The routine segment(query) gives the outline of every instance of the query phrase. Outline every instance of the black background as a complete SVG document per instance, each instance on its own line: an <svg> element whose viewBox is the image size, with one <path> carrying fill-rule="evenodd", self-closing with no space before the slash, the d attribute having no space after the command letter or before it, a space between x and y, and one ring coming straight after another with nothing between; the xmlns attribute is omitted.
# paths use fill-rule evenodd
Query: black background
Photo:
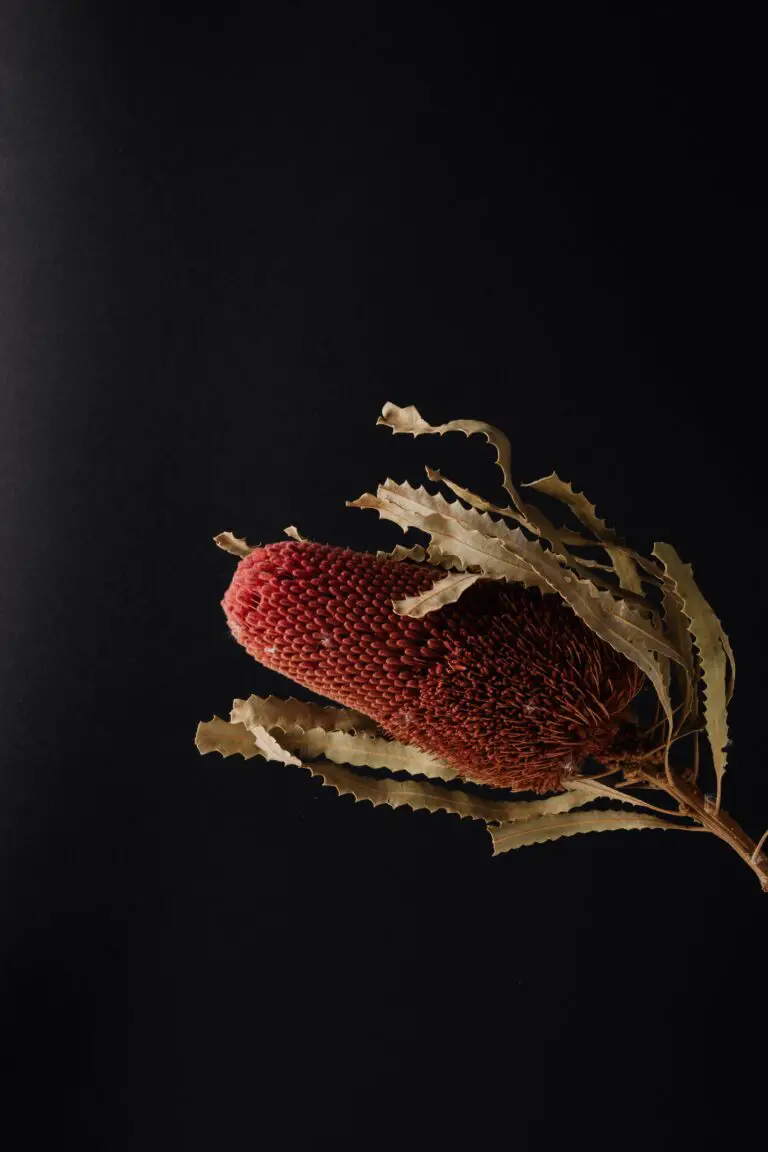
<svg viewBox="0 0 768 1152"><path fill-rule="evenodd" d="M740 662L725 803L755 837L768 821L765 779L761 474L762 325L764 92L754 53L757 32L734 15L679 6L509 7L367 4L206 6L194 16L155 5L0 3L0 242L2 754L0 781L3 1126L24 1125L10 1147L29 1148L44 1129L94 1149L565 1147L571 1145L686 1147L709 1136L741 1146L761 1112L765 1072L765 896L742 862L710 837L584 836L494 858L480 825L453 817L353 804L290 768L196 753L195 726L252 692L291 695L291 684L254 664L230 639L219 604L234 563L211 542L224 529L266 543L292 522L312 538L374 550L403 539L396 527L343 505L388 476L418 482L425 462L495 498L493 455L481 439L396 437L374 423L384 401L417 405L426 419L483 418L509 433L518 481L558 470L643 551L657 538L675 544L723 620Z"/></svg>

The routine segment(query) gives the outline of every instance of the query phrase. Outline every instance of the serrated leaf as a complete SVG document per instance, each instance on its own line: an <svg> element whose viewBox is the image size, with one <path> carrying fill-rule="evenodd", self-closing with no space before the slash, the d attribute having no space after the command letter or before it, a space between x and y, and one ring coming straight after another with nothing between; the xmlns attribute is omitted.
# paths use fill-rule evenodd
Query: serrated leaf
<svg viewBox="0 0 768 1152"><path fill-rule="evenodd" d="M294 730L282 736L278 731L277 738L293 751L312 758L324 755L335 763L350 764L357 767L384 768L393 772L406 771L413 775L423 775L429 778L452 780L458 775L457 770L445 761L408 744L375 736L328 730L314 727L305 730Z"/></svg>
<svg viewBox="0 0 768 1152"><path fill-rule="evenodd" d="M648 828L691 830L688 826L675 824L648 814L619 811L588 811L548 816L522 825L508 824L489 828L494 847L494 855L518 848L584 833L614 830L628 830Z"/></svg>
<svg viewBox="0 0 768 1152"><path fill-rule="evenodd" d="M456 602L466 590L482 578L482 574L452 573L433 584L431 588L415 596L392 601L392 606L395 614L417 618L422 618L430 612L437 610L448 604Z"/></svg>
<svg viewBox="0 0 768 1152"><path fill-rule="evenodd" d="M521 557L519 541L542 552L541 545L526 538L520 529L511 529L503 523L496 523L486 514L465 507L458 502L450 503L439 494L433 495L422 488L413 488L409 483L398 484L388 478L377 490L376 496L366 492L358 500L347 502L349 506L375 509L381 518L391 520L407 531L410 526L426 533L431 539L428 557L431 564L436 549L442 557L455 557L463 570L473 566L493 577L521 582L527 586L541 586L547 583L536 572L528 560Z"/></svg>
<svg viewBox="0 0 768 1152"><path fill-rule="evenodd" d="M639 575L635 561L636 553L625 546L616 534L597 513L595 505L590 502L584 493L575 491L571 483L563 480L554 472L548 476L521 486L532 488L557 500L569 507L579 521L592 532L608 554L621 587L636 594L643 595L642 579Z"/></svg>
<svg viewBox="0 0 768 1152"><path fill-rule="evenodd" d="M447 478L439 471L426 466L425 471L428 478L435 483L441 483L451 490L462 500L481 511L505 516L514 520L520 524L527 524L526 518L515 511L510 507L504 507L490 502Z"/></svg>
<svg viewBox="0 0 768 1152"><path fill-rule="evenodd" d="M386 804L392 807L409 806L415 811L425 809L431 812L441 811L487 822L505 819L504 812L514 810L521 802L487 801L455 789L448 789L426 782L415 780L398 781L389 777L363 776L352 769L327 761L310 761L304 766L341 794L352 794L357 801L369 800L376 806ZM543 806L547 801L531 802ZM568 798L554 797L561 802ZM524 819L519 813L515 819Z"/></svg>
<svg viewBox="0 0 768 1152"><path fill-rule="evenodd" d="M258 754L253 736L242 723L232 723L215 715L211 721L198 723L195 739L195 744L202 755L218 750L224 758L239 753L247 760Z"/></svg>
<svg viewBox="0 0 768 1152"><path fill-rule="evenodd" d="M424 548L420 545L409 547L397 544L391 552L377 551L376 556L380 559L388 559L398 561L410 560L416 562L424 562L426 559L426 553Z"/></svg>
<svg viewBox="0 0 768 1152"><path fill-rule="evenodd" d="M672 644L680 654L684 665L674 665L674 673L683 696L680 715L675 728L679 729L690 715L695 722L698 714L698 698L695 689L697 674L695 666L691 634L688 627L688 621L682 610L683 606L674 584L669 578L665 577L662 587L662 611L668 636Z"/></svg>
<svg viewBox="0 0 768 1152"><path fill-rule="evenodd" d="M237 538L232 532L225 532L219 534L213 538L215 543L223 550L241 558L250 554L258 546L249 546L244 538Z"/></svg>
<svg viewBox="0 0 768 1152"><path fill-rule="evenodd" d="M278 727L287 732L297 729L321 728L327 731L354 732L378 732L378 726L374 720L358 711L340 706L324 706L292 698L284 699L271 695L265 698L252 694L247 700L235 699L229 718L235 723L261 724L268 730Z"/></svg>
<svg viewBox="0 0 768 1152"><path fill-rule="evenodd" d="M568 552L568 543L590 543L573 534L556 528L542 511L534 505L525 503L511 479L511 451L508 439L500 430L487 423L473 420L454 420L434 427L425 421L414 405L403 408L388 402L383 408L377 423L389 427L396 433L405 433L417 436L427 434L444 434L451 431L459 431L469 437L475 434L482 434L496 450L497 463L502 473L504 490L511 496L517 512L490 505L474 494L441 476L440 479L470 503L479 508L489 509L516 519L528 530L547 541L556 552L578 567L578 560Z"/></svg>
<svg viewBox="0 0 768 1152"><path fill-rule="evenodd" d="M279 762L288 765L303 767L303 762L295 756L279 742L275 735L259 724L251 724L246 726L253 737L255 746L265 759Z"/></svg>
<svg viewBox="0 0 768 1152"><path fill-rule="evenodd" d="M451 431L458 431L469 437L476 434L482 434L495 449L498 466L502 472L503 486L512 498L519 512L526 518L526 507L519 494L512 484L511 477L511 447L508 439L500 430L487 423L473 420L454 420L434 427L422 418L416 407L412 405L402 408L388 401L383 407L381 416L377 420L377 425L384 425L392 429L394 433L405 433L417 436L427 434L444 434Z"/></svg>
<svg viewBox="0 0 768 1152"><path fill-rule="evenodd" d="M659 807L605 783L601 780L591 778L584 776L578 776L569 781L564 781L565 787L575 789L585 793L593 800L602 797L620 801L631 805L661 811ZM675 810L668 810L670 815L676 815Z"/></svg>
<svg viewBox="0 0 768 1152"><path fill-rule="evenodd" d="M704 718L706 731L712 752L717 788L715 810L719 812L722 795L722 782L727 763L726 745L728 741L727 706L730 695L727 691L727 664L731 669L731 693L735 680L735 661L732 649L721 623L695 583L691 564L684 564L673 547L664 543L656 543L652 553L661 560L682 604L682 610L690 622L689 629L699 653L704 691Z"/></svg>

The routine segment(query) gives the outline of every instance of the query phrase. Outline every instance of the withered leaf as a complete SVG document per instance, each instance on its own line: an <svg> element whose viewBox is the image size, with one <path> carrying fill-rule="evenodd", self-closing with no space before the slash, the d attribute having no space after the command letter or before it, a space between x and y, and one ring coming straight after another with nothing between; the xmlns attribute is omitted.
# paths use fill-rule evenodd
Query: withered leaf
<svg viewBox="0 0 768 1152"><path fill-rule="evenodd" d="M388 401L383 407L381 416L377 419L377 423L391 428L394 433L405 433L417 436L427 434L436 434L443 435L447 432L458 431L469 437L475 434L483 434L496 451L497 463L502 473L504 489L513 497L515 505L525 518L526 514L525 504L511 482L511 450L508 438L498 429L488 423L472 420L456 420L435 426L431 425L423 419L415 406L400 407Z"/></svg>
<svg viewBox="0 0 768 1152"><path fill-rule="evenodd" d="M510 507L503 507L490 502L447 478L439 471L426 466L425 471L427 476L431 481L443 484L462 500L481 511L505 516L514 520L520 524L527 524L526 518L515 511Z"/></svg>
<svg viewBox="0 0 768 1152"><path fill-rule="evenodd" d="M253 736L243 723L234 724L215 715L211 721L199 722L194 743L202 755L218 750L224 758L238 753L248 759L258 754Z"/></svg>
<svg viewBox="0 0 768 1152"><path fill-rule="evenodd" d="M679 653L683 661L682 665L673 665L675 678L682 692L683 698L680 707L680 714L676 724L676 729L680 728L690 714L694 722L698 714L698 697L694 687L697 679L691 636L688 626L688 621L682 612L683 605L672 580L665 576L662 588L662 608L667 634L672 644Z"/></svg>
<svg viewBox="0 0 768 1152"><path fill-rule="evenodd" d="M392 601L392 606L395 614L419 618L446 605L457 601L464 592L481 578L482 574L451 573L434 584L426 591L415 596Z"/></svg>
<svg viewBox="0 0 768 1152"><path fill-rule="evenodd" d="M232 532L223 532L213 538L215 543L223 550L241 558L248 555L255 550L255 546L249 546L244 538L237 538Z"/></svg>
<svg viewBox="0 0 768 1152"><path fill-rule="evenodd" d="M235 699L230 715L233 723L261 724L268 730L278 727L287 732L297 729L301 731L311 728L321 728L327 731L353 732L377 732L377 726L374 720L358 711L340 706L323 706L293 698L283 699L271 695L265 698L252 694L247 700Z"/></svg>
<svg viewBox="0 0 768 1152"><path fill-rule="evenodd" d="M278 733L278 738L292 750L309 757L326 756L335 763L349 764L358 767L385 768L391 771L406 771L413 775L450 780L457 776L457 771L445 761L408 744L374 736L322 729L318 727L312 727L305 730L294 730L282 737Z"/></svg>
<svg viewBox="0 0 768 1152"><path fill-rule="evenodd" d="M388 559L397 561L410 560L416 562L424 562L426 559L426 553L424 548L420 545L409 547L397 544L391 552L381 551L377 551L376 556L380 559Z"/></svg>
<svg viewBox="0 0 768 1152"><path fill-rule="evenodd" d="M306 542L308 538L302 535L294 525L284 528L284 534L298 542Z"/></svg>
<svg viewBox="0 0 768 1152"><path fill-rule="evenodd" d="M334 787L341 794L351 793L358 800L369 800L375 805L385 804L395 807L406 805L417 811L423 809L433 812L442 811L487 822L504 818L498 814L504 803L497 801L487 801L455 789L449 790L429 783L416 780L399 781L389 777L363 776L352 769L327 761L312 761L304 764L313 774L321 777L327 785Z"/></svg>
<svg viewBox="0 0 768 1152"><path fill-rule="evenodd" d="M731 669L731 692L735 678L735 662L732 648L719 620L696 584L691 564L684 564L673 547L664 543L655 543L653 552L662 562L682 604L682 610L690 622L689 629L699 653L704 687L704 718L707 735L712 751L717 790L715 808L719 811L722 794L722 782L727 762L726 746L728 741L727 708L729 697L726 684L728 663Z"/></svg>
<svg viewBox="0 0 768 1152"><path fill-rule="evenodd" d="M287 765L302 766L302 761L295 756L278 741L275 735L259 724L252 723L246 726L253 737L256 749L266 759L280 762Z"/></svg>
<svg viewBox="0 0 768 1152"><path fill-rule="evenodd" d="M605 783L604 781L584 776L577 776L572 781L564 781L566 788L577 790L588 795L593 800L599 797L606 797L632 805L659 811L663 811L659 807ZM676 815L675 810L665 810L670 815Z"/></svg>
<svg viewBox="0 0 768 1152"><path fill-rule="evenodd" d="M649 828L676 829L687 831L692 830L689 826L675 824L648 814L620 811L587 811L548 816L522 825L506 823L498 827L488 827L493 842L495 855L517 848L584 833L612 830L627 830Z"/></svg>
<svg viewBox="0 0 768 1152"><path fill-rule="evenodd" d="M543 551L537 541L529 541L519 529L511 529L505 524L495 522L486 514L464 506L458 502L450 503L440 494L432 495L422 487L414 488L408 482L398 484L388 478L377 490L376 496L365 492L358 500L347 502L349 506L375 509L381 518L391 520L405 530L412 527L424 532L432 539L427 558L433 563L434 549L438 550L441 557L456 557L463 570L472 566L479 567L483 573L498 578L519 581L529 586L547 585L527 559L519 555L522 544Z"/></svg>
<svg viewBox="0 0 768 1152"><path fill-rule="evenodd" d="M570 508L579 521L592 532L608 554L621 587L636 594L643 595L642 579L638 573L633 550L626 548L616 534L597 513L595 505L590 502L584 493L576 492L571 483L563 480L554 472L548 476L523 485L534 489L556 499Z"/></svg>

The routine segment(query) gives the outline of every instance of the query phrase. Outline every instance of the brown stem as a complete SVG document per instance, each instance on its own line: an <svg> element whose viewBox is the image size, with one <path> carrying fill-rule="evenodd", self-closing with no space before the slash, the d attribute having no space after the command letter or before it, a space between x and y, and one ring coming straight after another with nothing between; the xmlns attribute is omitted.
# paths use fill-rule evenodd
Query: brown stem
<svg viewBox="0 0 768 1152"><path fill-rule="evenodd" d="M642 780L665 791L680 804L680 815L688 816L729 845L738 854L757 876L764 891L768 892L768 857L762 850L762 842L756 844L728 814L704 796L693 781L672 772L668 774L652 768L646 763L636 761L627 768L627 777L638 784Z"/></svg>

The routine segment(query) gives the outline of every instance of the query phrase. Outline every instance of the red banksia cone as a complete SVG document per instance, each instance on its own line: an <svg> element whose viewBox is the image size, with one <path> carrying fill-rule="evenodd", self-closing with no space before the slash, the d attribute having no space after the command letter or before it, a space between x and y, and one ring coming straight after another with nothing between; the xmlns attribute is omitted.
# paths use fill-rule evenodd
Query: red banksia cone
<svg viewBox="0 0 768 1152"><path fill-rule="evenodd" d="M446 574L432 565L378 558L374 555L316 543L284 541L257 548L241 560L222 602L233 636L259 661L320 695L372 717L386 735L446 759L464 778L501 787L540 792L555 790L589 757L606 758L625 729L621 714L643 685L643 673L597 636L557 596L489 578L473 585L458 600L420 618L397 615L391 602L424 592Z"/></svg>

